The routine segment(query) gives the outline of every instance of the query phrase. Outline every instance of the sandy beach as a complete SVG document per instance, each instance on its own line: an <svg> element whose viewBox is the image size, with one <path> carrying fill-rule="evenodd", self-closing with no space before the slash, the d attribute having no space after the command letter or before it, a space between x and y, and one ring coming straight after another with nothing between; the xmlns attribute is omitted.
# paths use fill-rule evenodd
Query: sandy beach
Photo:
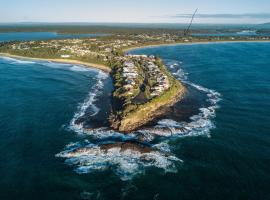
<svg viewBox="0 0 270 200"><path fill-rule="evenodd" d="M231 41L233 40L224 41L220 41L216 40L218 41L213 41L195 42L181 42L171 43L155 44L140 46L136 46L124 49L122 50L126 53L128 53L130 51L143 48L147 48L163 46L171 46L182 45L186 45L203 44L208 44L215 43L213 44L224 43L245 43L262 42L270 42L270 41L266 40L259 40L249 41L239 40Z"/></svg>
<svg viewBox="0 0 270 200"><path fill-rule="evenodd" d="M13 55L6 53L0 53L0 56L15 58L31 60L35 60L50 61L60 63L75 64L82 65L88 67L99 69L107 73L109 73L111 72L111 68L105 65L93 63L84 62L76 60L66 59L52 59L36 58L28 57Z"/></svg>
<svg viewBox="0 0 270 200"><path fill-rule="evenodd" d="M85 62L76 60L68 59L60 59L62 58L57 59L53 59L37 58L22 56L14 55L7 53L0 53L0 56L15 58L31 60L39 60L55 62L61 63L74 64L82 65L87 67L99 69L107 73L109 73L111 72L111 68L105 65L94 63ZM237 40L233 41L215 41L195 42L185 42L173 43L155 44L139 46L132 47L124 49L123 48L123 52L127 53L130 51L137 49L144 48L148 48L162 46L166 46L185 45L201 44L218 43L237 43L241 42L245 43L254 42L270 42L268 41L260 40L250 41L246 41Z"/></svg>

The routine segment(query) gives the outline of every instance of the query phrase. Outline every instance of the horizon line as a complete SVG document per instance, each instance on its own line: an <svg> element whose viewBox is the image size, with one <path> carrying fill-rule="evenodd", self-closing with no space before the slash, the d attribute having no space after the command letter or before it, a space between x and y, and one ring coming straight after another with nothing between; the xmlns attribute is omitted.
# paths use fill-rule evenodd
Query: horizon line
<svg viewBox="0 0 270 200"><path fill-rule="evenodd" d="M185 25L190 23L172 22L87 22L81 21L75 22L63 21L65 22L55 21L57 22L41 21L34 22L28 21L24 21L20 22L0 22L0 24L143 24L174 24ZM217 23L210 22L208 23L193 23L193 25L253 25L257 25L266 24L270 22L256 23Z"/></svg>

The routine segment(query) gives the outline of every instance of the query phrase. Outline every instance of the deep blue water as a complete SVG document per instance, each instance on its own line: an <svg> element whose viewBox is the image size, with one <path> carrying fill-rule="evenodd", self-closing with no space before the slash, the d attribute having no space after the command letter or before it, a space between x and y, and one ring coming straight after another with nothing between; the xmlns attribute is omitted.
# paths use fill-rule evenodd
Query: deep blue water
<svg viewBox="0 0 270 200"><path fill-rule="evenodd" d="M70 130L70 122L82 112L90 114L99 112L96 116L102 117L106 116L105 111L109 109L109 99L111 88L111 80L104 73L94 70L87 70L79 66L67 65L43 62L20 61L12 59L0 58L0 178L0 199L136 199L269 199L270 170L270 115L270 43L223 43L219 44L203 44L159 47L136 50L131 53L153 54L163 57L168 67L177 78L182 79L189 89L189 104L185 103L185 110L194 110L194 105L204 107L210 106L198 100L206 95L206 100L214 101L217 96L222 100L214 102L214 114L209 117L202 116L188 125L193 125L192 133L185 137L177 136L164 138L162 142L166 141L169 145L172 154L183 161L175 164L176 170L167 172L162 169L152 165L128 180L123 180L122 175L128 169L118 167L116 173L113 166L103 171L90 169L89 173L80 174L74 171L74 165L66 165L63 159L55 156L69 143L94 141L93 136L76 133L76 128ZM91 161L81 159L81 166ZM121 164L129 164L127 160L122 160ZM130 165L125 168L133 169L134 165ZM84 110L84 105L88 106L88 111ZM104 136L102 131L97 133Z"/></svg>
<svg viewBox="0 0 270 200"><path fill-rule="evenodd" d="M69 39L84 38L95 37L105 35L103 34L61 34L54 32L13 32L11 33L0 33L0 42L15 41L20 41L35 40L39 40L58 39Z"/></svg>
<svg viewBox="0 0 270 200"><path fill-rule="evenodd" d="M259 36L263 37L263 36L267 37L265 36L270 36L270 34L264 33L265 34L260 33L257 33L256 31L238 31L240 32L235 32L221 33L223 32L217 33L202 33L192 34L193 36L202 37L225 37L223 36L228 37L242 37L255 36Z"/></svg>
<svg viewBox="0 0 270 200"><path fill-rule="evenodd" d="M188 45L152 48L142 50L138 50L132 53L141 53L158 55L165 59L169 60L182 61L181 67L188 75L188 80L192 82L218 91L222 96L222 101L219 103L220 109L218 109L214 121L216 128L211 131L211 138L189 138L175 141L175 150L185 162L183 168L180 173L165 184L161 182L156 182L168 190L173 187L167 197L183 197L183 199L270 199L270 194L269 190L270 176L270 104L270 43L227 43L223 44L214 44Z"/></svg>
<svg viewBox="0 0 270 200"><path fill-rule="evenodd" d="M202 37L210 37L208 36L215 37L232 37L247 36L259 36L258 34L254 33L200 33L196 34L192 34L193 36ZM259 35L262 36L268 36L266 35Z"/></svg>

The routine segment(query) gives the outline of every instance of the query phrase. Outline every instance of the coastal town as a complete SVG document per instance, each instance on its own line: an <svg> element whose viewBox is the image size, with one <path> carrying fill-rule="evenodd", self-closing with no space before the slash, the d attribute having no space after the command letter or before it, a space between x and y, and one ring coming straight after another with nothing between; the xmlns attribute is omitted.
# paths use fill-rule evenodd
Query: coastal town
<svg viewBox="0 0 270 200"><path fill-rule="evenodd" d="M145 93L145 97L149 99L162 94L166 90L170 87L169 78L160 70L159 66L155 64L157 62L157 58L153 55L149 56L145 55L126 55L121 57L117 57L116 59L121 61L120 73L119 77L121 77L116 81L120 81L124 84L121 84L121 92L123 96L128 96L135 97L141 92L140 88L143 88L143 92Z"/></svg>
<svg viewBox="0 0 270 200"><path fill-rule="evenodd" d="M98 62L106 63L110 59L112 58L112 54L119 49L138 44L137 41L125 40L119 40L107 41L99 40L95 38L91 38L89 39L68 39L60 40L40 41L36 41L22 42L11 44L11 48L14 52L27 53L30 51L34 51L38 54L39 53L44 56L43 53L46 52L48 57L59 58L88 59L95 60Z"/></svg>
<svg viewBox="0 0 270 200"><path fill-rule="evenodd" d="M148 123L161 113L160 109L172 105L181 99L185 93L185 89L184 85L174 78L169 72L160 58L153 55L130 55L125 51L139 47L156 45L186 43L219 41L252 41L256 40L265 41L269 40L270 38L265 36L253 37L254 36L238 37L234 36L226 37L195 37L190 35L186 36L177 32L157 33L149 33L127 34L115 34L91 38L69 39L35 40L37 41L16 41L4 43L0 43L0 53L16 56L39 59L45 59L58 62L77 63L95 67L110 73L113 80L114 90L112 94L112 109L111 114L108 120L112 128L124 132L131 132Z"/></svg>
<svg viewBox="0 0 270 200"><path fill-rule="evenodd" d="M41 58L49 58L74 59L88 62L99 63L106 65L110 65L111 62L124 51L127 49L144 46L165 44L188 43L200 42L219 41L252 41L257 40L266 41L270 40L270 37L265 36L257 37L250 36L242 37L203 37L185 36L175 33L142 33L138 34L121 34L92 38L68 39L47 40L12 42L6 44L4 43L0 45L0 51L16 55Z"/></svg>
<svg viewBox="0 0 270 200"><path fill-rule="evenodd" d="M184 88L182 84L170 75L163 63L158 57L151 55L130 55L124 52L128 49L148 45L163 43L174 43L178 41L186 41L177 35L167 34L137 34L135 35L119 35L91 38L52 40L11 42L0 46L0 52L26 57L46 59L58 59L65 62L80 61L91 64L99 64L111 69L111 74L114 84L112 111L109 120L112 128L125 132L132 131L151 121L154 117L157 110L162 107L169 105L178 100L183 94ZM124 125L124 120L132 118L133 114L137 112L144 116L137 120L128 121L128 126ZM108 73L110 70L106 70Z"/></svg>
<svg viewBox="0 0 270 200"><path fill-rule="evenodd" d="M169 82L168 78L165 74L161 72L160 67L155 64L156 60L156 56L136 55L129 55L124 57L125 61L123 65L123 68L122 75L125 79L125 85L123 86L127 91L129 95L133 95L134 97L134 92L132 91L136 90L136 80L138 76L143 77L143 82L142 80L140 86L141 88L144 83L144 85L145 90L149 95L146 94L147 97L150 98L161 95L164 91L168 89L170 85ZM136 67L134 63L141 63ZM148 89L145 85L148 84Z"/></svg>

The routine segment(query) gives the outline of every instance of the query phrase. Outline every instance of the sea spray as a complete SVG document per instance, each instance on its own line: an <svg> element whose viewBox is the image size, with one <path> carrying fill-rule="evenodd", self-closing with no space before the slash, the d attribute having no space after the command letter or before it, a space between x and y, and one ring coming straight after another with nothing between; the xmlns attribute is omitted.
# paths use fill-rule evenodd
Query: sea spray
<svg viewBox="0 0 270 200"><path fill-rule="evenodd" d="M82 142L84 143L73 143L67 146L65 150L56 155L58 157L64 158L66 163L70 165L75 166L75 171L80 174L88 173L95 171L103 171L108 169L112 169L114 173L120 177L124 181L132 179L133 177L144 173L146 168L152 167L156 167L161 169L167 172L177 172L176 164L183 162L173 155L163 151L152 149L154 150L145 149L140 150L138 147L134 148L123 148L123 146L116 143L110 147L106 148L103 147L103 144L94 144L87 141Z"/></svg>
<svg viewBox="0 0 270 200"><path fill-rule="evenodd" d="M77 123L77 121L80 117L84 116L87 110L87 109L91 108L92 112L93 113L89 116L93 116L97 114L101 110L94 104L97 99L97 96L102 93L101 89L102 89L104 85L103 83L104 79L108 78L108 75L101 71L99 71L97 76L96 77L96 83L91 89L88 95L88 96L85 100L80 106L79 104L78 110L75 114L72 120L71 120L69 128L74 131L81 134L84 133L83 122Z"/></svg>
<svg viewBox="0 0 270 200"><path fill-rule="evenodd" d="M29 60L15 59L17 58L5 57L6 56L2 57L1 55L1 58L5 61L7 61L11 64L20 65L31 64L35 64L36 62Z"/></svg>
<svg viewBox="0 0 270 200"><path fill-rule="evenodd" d="M76 120L83 116L89 107L94 111L90 117L94 117L99 112L99 108L94 104L103 87L103 82L108 76L101 71L97 77L97 83L92 87L90 92L84 103L80 105L78 111L75 115L70 124L70 129L78 133L90 136L96 141L110 141L116 145L119 141L124 143L128 141L140 141L151 145L154 150L147 152L142 152L129 148L123 150L120 146L115 146L106 150L102 149L102 143L92 143L88 141L73 143L67 146L64 151L55 156L64 158L66 163L75 167L75 171L80 174L89 173L95 171L102 171L110 169L123 180L130 180L135 176L143 173L147 167L154 167L163 169L166 172L177 172L176 164L182 161L172 154L169 142L170 137L176 137L199 136L201 135L210 136L210 132L215 126L211 119L215 117L216 110L218 107L218 103L221 99L221 95L215 91L193 83L188 81L187 73L180 67L181 62L172 62L168 67L175 71L173 75L185 84L205 94L207 98L208 106L200 107L198 113L189 117L189 121L179 121L165 118L158 121L156 125L152 127L139 130L129 134L123 134L106 127L102 127L94 129L85 129L82 123L76 123ZM156 141L156 137L164 138Z"/></svg>

